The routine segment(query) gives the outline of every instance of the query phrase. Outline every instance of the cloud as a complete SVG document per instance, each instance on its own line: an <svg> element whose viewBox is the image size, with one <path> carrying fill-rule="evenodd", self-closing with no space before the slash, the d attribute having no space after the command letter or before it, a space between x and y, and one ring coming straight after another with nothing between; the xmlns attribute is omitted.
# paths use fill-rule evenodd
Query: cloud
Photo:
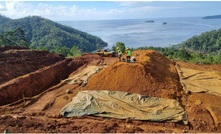
<svg viewBox="0 0 221 134"><path fill-rule="evenodd" d="M0 11L4 11L5 9L5 8L1 3L0 5Z"/></svg>
<svg viewBox="0 0 221 134"><path fill-rule="evenodd" d="M153 16L154 12L157 12L161 10L161 8L152 4L154 3L149 1L142 2L140 1L131 1L129 2L118 2L118 6L121 8L116 9L116 11L118 14L120 18L125 18L123 19L132 18L138 18L155 17Z"/></svg>
<svg viewBox="0 0 221 134"><path fill-rule="evenodd" d="M11 2L5 2L5 4L0 6L1 10L5 9L3 13L6 16L14 19L29 16L36 15L40 16L57 21L58 20L76 20L97 19L124 19L128 18L137 17L140 15L135 13L140 12L144 12L157 9L156 8L156 7L151 6L147 6L147 4L145 3L149 3L151 2L137 2L133 1L127 2L114 2L117 3L116 7L108 8L104 8L94 7L83 9L85 8L80 8L76 5L73 4L71 5L72 2L68 3L69 4L60 2L59 4L55 4L55 2L41 2L37 3L29 2L13 1Z"/></svg>
<svg viewBox="0 0 221 134"><path fill-rule="evenodd" d="M144 12L149 11L158 10L162 8L151 6L140 6L142 7L138 7L131 9L135 11L140 11Z"/></svg>
<svg viewBox="0 0 221 134"><path fill-rule="evenodd" d="M117 15L125 13L125 10L121 9L111 9L106 12L110 15L113 14Z"/></svg>
<svg viewBox="0 0 221 134"><path fill-rule="evenodd" d="M36 15L44 17L53 20L57 21L62 20L77 20L100 19L125 19L153 17L159 17L166 16L164 17L172 16L177 15L175 16L180 16L180 14L174 12L174 11L178 12L187 11L183 8L193 7L197 3L181 2L167 2L135 1L128 1L100 2L96 2L96 4L92 4L88 2L84 2L84 6L82 3L71 1L38 1L40 2L34 1L24 1L26 2L18 1L7 1L5 2L0 2L0 8L1 14L13 19L29 16ZM99 7L98 4L102 4ZM94 7L92 6L97 5Z"/></svg>
<svg viewBox="0 0 221 134"><path fill-rule="evenodd" d="M119 5L121 7L131 7L135 6L140 3L142 2L130 1L128 2L120 2Z"/></svg>
<svg viewBox="0 0 221 134"><path fill-rule="evenodd" d="M0 4L0 8L1 14L13 19L22 18L22 17L31 16L35 15L40 16L57 21L58 20L67 20L86 19L94 19L105 16L105 13L99 11L95 8L80 9L75 5L63 5L61 4L57 5L49 4L42 2L35 4L34 4L30 2L12 1L14 2L5 2L4 4ZM109 12L111 11L106 11Z"/></svg>
<svg viewBox="0 0 221 134"><path fill-rule="evenodd" d="M6 3L5 1L3 5L2 3L2 7L3 11L2 9L1 14L2 14L10 18L16 19L19 18L29 15L28 12L29 14L31 10L32 12L32 8L31 8L30 4L25 4L24 2L14 1L6 1Z"/></svg>

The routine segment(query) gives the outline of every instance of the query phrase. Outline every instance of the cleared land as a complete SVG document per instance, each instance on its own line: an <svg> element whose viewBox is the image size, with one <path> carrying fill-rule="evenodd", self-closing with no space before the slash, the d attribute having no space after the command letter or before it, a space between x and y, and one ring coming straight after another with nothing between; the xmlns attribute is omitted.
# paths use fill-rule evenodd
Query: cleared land
<svg viewBox="0 0 221 134"><path fill-rule="evenodd" d="M209 92L197 92L191 91L195 84L208 90L212 87L220 91L221 65L199 65L182 62L172 62L157 52L148 50L144 51L134 51L132 55L136 56L137 61L134 63L119 62L117 57L100 57L97 55L89 54L73 59L64 59L60 58L54 63L49 63L43 67L40 67L5 81L0 86L1 103L0 112L0 133L7 129L11 132L25 132L29 133L42 132L89 132L105 133L108 132L120 133L127 132L146 132L144 133L154 132L221 132L220 117L221 109L220 105L221 97L217 94ZM61 115L60 111L66 104L70 102L77 93L86 90L103 90L122 91L155 97L178 100L187 113L188 125L181 122L155 122L126 119L119 119L93 116L75 117L66 118ZM1 50L0 59L1 64L6 66L0 70L1 77L12 71L24 69L21 63L26 63L26 59L22 58L22 54L20 55L21 59L14 60L13 57L7 59L8 56L1 58L5 53L17 53L22 51L26 52L28 50ZM32 63L36 63L40 61L34 55L35 59L27 59ZM49 56L39 59L53 59L54 55ZM10 68L9 64L15 65ZM70 94L66 93L69 88Z"/></svg>

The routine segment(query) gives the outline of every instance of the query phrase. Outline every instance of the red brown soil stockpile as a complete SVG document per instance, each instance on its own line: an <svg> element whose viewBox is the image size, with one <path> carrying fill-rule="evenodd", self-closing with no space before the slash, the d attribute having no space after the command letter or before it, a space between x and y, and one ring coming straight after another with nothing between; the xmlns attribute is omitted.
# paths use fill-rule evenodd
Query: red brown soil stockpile
<svg viewBox="0 0 221 134"><path fill-rule="evenodd" d="M180 95L181 86L179 81L179 77L175 68L173 62L163 56L159 53L155 51L149 50L140 50L138 51L134 51L132 55L139 55L135 57L138 60L134 63L116 62L105 68L102 71L95 75L89 80L87 85L82 89L87 90L113 90L124 91L142 94L143 95L153 96L157 97L168 98L179 99Z"/></svg>
<svg viewBox="0 0 221 134"><path fill-rule="evenodd" d="M1 48L0 51L0 69L1 67L0 76L0 84L4 83L17 77L37 70L43 67L48 66L54 64L59 61L64 60L64 56L56 54L52 54L47 51L41 51L35 50L35 51L18 47L7 47L5 48Z"/></svg>

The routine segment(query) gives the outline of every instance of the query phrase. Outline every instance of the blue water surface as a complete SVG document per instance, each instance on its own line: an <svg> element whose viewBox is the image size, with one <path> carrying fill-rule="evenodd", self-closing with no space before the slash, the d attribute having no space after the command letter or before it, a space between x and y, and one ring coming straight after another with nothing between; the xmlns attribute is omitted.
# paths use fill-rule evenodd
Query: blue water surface
<svg viewBox="0 0 221 134"><path fill-rule="evenodd" d="M166 18L144 19L140 19L118 20L103 20L81 21L62 21L57 23L63 24L88 33L100 37L104 41L108 43L108 47L111 48L115 43L119 41L125 43L126 46L135 48L145 46L149 46L162 47L179 44L195 35L199 35L204 32L212 30L221 28L221 19L201 19L201 17L190 17L188 18ZM154 23L150 22L146 23L147 20L154 20ZM163 22L167 22L167 24L163 24Z"/></svg>

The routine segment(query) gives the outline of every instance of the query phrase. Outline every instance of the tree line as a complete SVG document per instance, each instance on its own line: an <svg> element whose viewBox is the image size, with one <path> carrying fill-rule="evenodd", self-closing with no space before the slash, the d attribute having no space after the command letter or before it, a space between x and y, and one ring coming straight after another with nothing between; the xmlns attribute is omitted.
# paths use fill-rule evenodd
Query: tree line
<svg viewBox="0 0 221 134"><path fill-rule="evenodd" d="M82 51L76 46L71 47L73 48L69 48L65 46L53 46L51 49L47 48L39 46L40 47L34 47L30 45L31 43L27 40L24 32L21 28L17 28L17 29L10 31L5 32L2 34L0 34L0 45L1 47L8 46L17 46L21 47L34 49L45 50L49 51L53 53L57 53L62 54L65 56L70 57L76 57L81 55L82 53Z"/></svg>
<svg viewBox="0 0 221 134"><path fill-rule="evenodd" d="M159 52L163 55L172 60L179 60L187 62L202 64L220 64L221 62L221 53L215 54L204 54L197 52L191 51L183 48L171 47L164 47L166 48L159 47L155 47L151 46L149 47L143 47L137 48L135 49L144 50L154 50Z"/></svg>
<svg viewBox="0 0 221 134"><path fill-rule="evenodd" d="M178 46L183 47L188 50L189 50L204 54L210 54L214 55L219 54L221 53L221 29L217 29L219 30L214 30L202 33L202 34L198 36L194 36L186 41L178 45Z"/></svg>

